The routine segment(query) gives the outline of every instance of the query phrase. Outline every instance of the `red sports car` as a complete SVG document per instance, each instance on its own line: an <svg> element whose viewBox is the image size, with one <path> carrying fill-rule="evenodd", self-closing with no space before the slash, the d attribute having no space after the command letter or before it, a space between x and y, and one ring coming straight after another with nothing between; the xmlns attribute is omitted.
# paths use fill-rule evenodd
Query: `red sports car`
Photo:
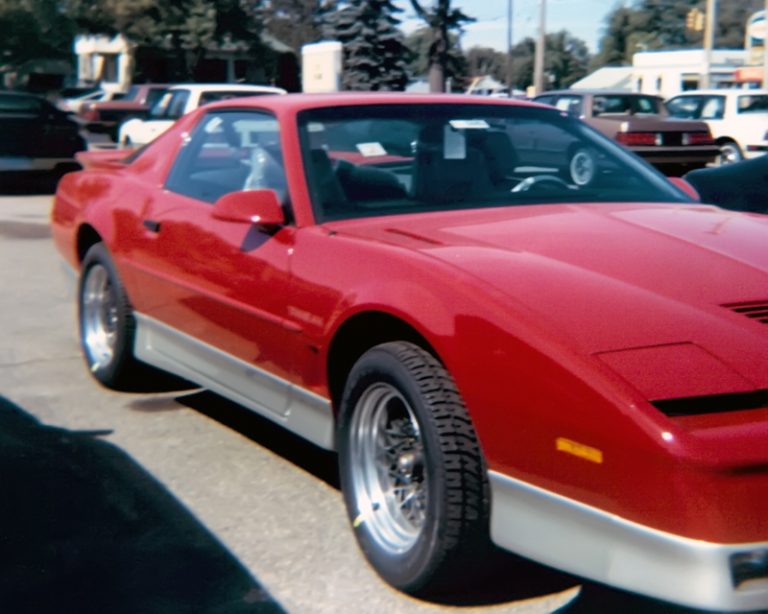
<svg viewBox="0 0 768 614"><path fill-rule="evenodd" d="M79 323L83 351L92 374L107 387L129 388L147 364L197 382L283 425L319 446L338 451L342 486L353 530L372 565L392 586L423 596L454 586L490 542L543 563L611 585L681 604L724 611L768 608L768 218L697 204L685 189L569 114L531 103L453 96L385 94L263 97L215 103L186 116L150 145L134 153L101 152L82 155L86 170L67 175L59 186L51 218L57 247L79 276Z"/></svg>

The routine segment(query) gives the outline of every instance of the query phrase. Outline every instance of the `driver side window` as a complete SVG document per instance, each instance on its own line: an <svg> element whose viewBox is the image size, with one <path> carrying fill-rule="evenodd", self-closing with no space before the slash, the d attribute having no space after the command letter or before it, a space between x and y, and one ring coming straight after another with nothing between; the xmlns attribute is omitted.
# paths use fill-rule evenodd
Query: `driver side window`
<svg viewBox="0 0 768 614"><path fill-rule="evenodd" d="M226 193L256 189L274 189L283 203L288 195L280 145L278 124L275 118L264 113L240 111L217 111L205 115L193 132L188 142L183 146L164 186L171 191L203 201L213 203Z"/></svg>

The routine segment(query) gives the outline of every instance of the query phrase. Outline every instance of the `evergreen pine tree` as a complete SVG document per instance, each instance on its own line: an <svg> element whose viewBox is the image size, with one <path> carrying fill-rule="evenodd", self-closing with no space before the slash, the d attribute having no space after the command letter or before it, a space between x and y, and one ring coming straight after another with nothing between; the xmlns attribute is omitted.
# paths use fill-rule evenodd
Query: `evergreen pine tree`
<svg viewBox="0 0 768 614"><path fill-rule="evenodd" d="M336 6L335 10L322 13L321 30L325 38L341 41L344 53L343 58L342 89L360 91L389 90L396 91L403 90L407 82L406 66L409 52L404 43L404 36L396 26L400 23L394 13L401 11L389 0L349 0Z"/></svg>

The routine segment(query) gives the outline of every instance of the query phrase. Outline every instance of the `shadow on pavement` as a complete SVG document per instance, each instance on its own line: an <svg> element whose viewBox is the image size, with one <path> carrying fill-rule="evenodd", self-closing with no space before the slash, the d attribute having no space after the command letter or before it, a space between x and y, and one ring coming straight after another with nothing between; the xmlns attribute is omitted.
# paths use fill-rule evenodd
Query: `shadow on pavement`
<svg viewBox="0 0 768 614"><path fill-rule="evenodd" d="M2 172L0 175L0 196L9 195L53 195L61 175L57 173L45 173L41 172L27 173L20 173Z"/></svg>
<svg viewBox="0 0 768 614"><path fill-rule="evenodd" d="M462 590L459 594L442 596L436 601L447 606L473 606L499 604L561 593L580 586L577 596L559 610L558 614L596 614L620 612L624 614L692 614L704 611L686 608L615 589L564 573L503 551L495 550L481 572L471 591ZM236 431L335 488L340 489L336 455L317 447L268 420L209 391L197 391L176 397L175 401L208 417Z"/></svg>
<svg viewBox="0 0 768 614"><path fill-rule="evenodd" d="M338 490L340 486L336 454L319 448L270 421L209 391L205 390L182 396L176 397L176 401L234 430ZM463 589L456 594L441 595L436 601L447 606L467 606L490 605L537 597L565 591L578 585L579 581L568 575L536 564L499 550L491 552L490 559L473 580L471 592Z"/></svg>
<svg viewBox="0 0 768 614"><path fill-rule="evenodd" d="M250 439L262 447L266 448L321 480L336 489L340 489L336 454L322 449L314 445L274 423L237 404L206 390L203 390L175 398L177 402L207 416Z"/></svg>
<svg viewBox="0 0 768 614"><path fill-rule="evenodd" d="M285 612L249 573L176 499L119 448L98 439L99 432L76 432L45 426L8 400L0 396L0 484L4 487L0 504L0 561L0 602L3 612L44 614L56 612L141 614L192 612L228 614Z"/></svg>
<svg viewBox="0 0 768 614"><path fill-rule="evenodd" d="M590 582L584 581L579 596L569 604L557 611L557 614L586 614L619 612L623 614L718 614L714 611L693 609L649 598Z"/></svg>

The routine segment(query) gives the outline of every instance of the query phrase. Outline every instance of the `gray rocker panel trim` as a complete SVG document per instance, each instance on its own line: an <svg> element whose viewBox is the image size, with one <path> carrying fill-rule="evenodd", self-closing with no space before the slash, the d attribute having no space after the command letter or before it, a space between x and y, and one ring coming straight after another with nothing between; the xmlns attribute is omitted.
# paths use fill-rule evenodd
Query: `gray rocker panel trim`
<svg viewBox="0 0 768 614"><path fill-rule="evenodd" d="M728 545L699 541L652 529L494 471L488 471L492 495L491 524L491 539L501 547L553 567L610 585L676 603L699 608L733 611L763 609L768 603L768 579L751 581L736 589L733 584L729 560L732 554L768 549L768 542Z"/></svg>
<svg viewBox="0 0 768 614"><path fill-rule="evenodd" d="M335 450L335 421L329 400L292 384L146 315L135 313L136 329L134 352L137 358L151 365L189 380L213 391L279 424L302 437L327 450Z"/></svg>

